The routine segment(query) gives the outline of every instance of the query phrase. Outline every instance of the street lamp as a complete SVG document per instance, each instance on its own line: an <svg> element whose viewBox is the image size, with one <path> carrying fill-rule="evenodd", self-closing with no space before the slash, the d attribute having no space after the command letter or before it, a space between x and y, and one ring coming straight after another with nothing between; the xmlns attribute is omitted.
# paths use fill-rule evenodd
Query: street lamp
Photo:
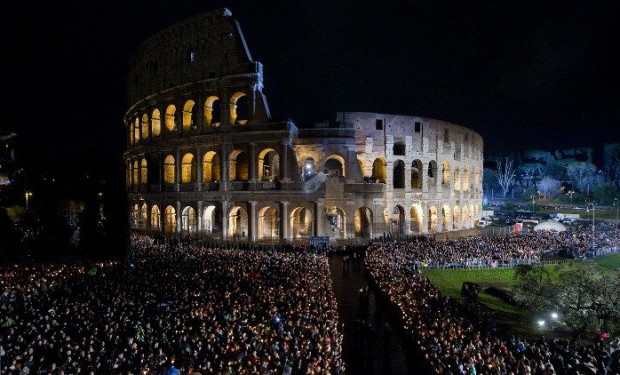
<svg viewBox="0 0 620 375"><path fill-rule="evenodd" d="M573 200L573 196L575 192L576 191L571 190L567 193L570 195L570 202L572 206Z"/></svg>
<svg viewBox="0 0 620 375"><path fill-rule="evenodd" d="M619 200L618 198L614 198L614 202L613 204L616 208L616 213L615 228L617 231L618 227L618 216Z"/></svg>
<svg viewBox="0 0 620 375"><path fill-rule="evenodd" d="M28 191L26 191L25 194L26 210L27 212L29 208L29 198L32 196L32 192Z"/></svg>
<svg viewBox="0 0 620 375"><path fill-rule="evenodd" d="M595 201L591 202L592 212L592 251L594 251L595 237Z"/></svg>

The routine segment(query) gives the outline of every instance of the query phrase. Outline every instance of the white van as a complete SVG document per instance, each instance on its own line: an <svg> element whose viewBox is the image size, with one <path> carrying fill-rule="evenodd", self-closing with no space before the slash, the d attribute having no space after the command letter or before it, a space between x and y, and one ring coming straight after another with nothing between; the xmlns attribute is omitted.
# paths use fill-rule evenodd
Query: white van
<svg viewBox="0 0 620 375"><path fill-rule="evenodd" d="M491 218L487 217L482 217L478 222L478 227L484 227L488 226L492 224L492 222Z"/></svg>

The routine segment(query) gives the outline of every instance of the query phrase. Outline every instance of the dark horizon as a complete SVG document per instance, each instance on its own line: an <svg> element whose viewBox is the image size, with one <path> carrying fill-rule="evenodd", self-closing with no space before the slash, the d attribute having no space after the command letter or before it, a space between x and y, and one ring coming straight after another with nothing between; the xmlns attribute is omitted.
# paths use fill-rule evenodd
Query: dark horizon
<svg viewBox="0 0 620 375"><path fill-rule="evenodd" d="M167 1L131 2L120 7L113 3L96 4L71 2L60 13L54 4L43 2L17 4L18 14L4 21L7 49L10 54L3 78L12 91L8 98L3 129L16 132L31 158L61 163L89 153L119 161L126 146L123 116L129 105L126 98L126 78L130 56L145 39L180 20L225 6L239 22L253 59L264 64L265 93L274 119L291 119L297 123L333 120L338 112L354 111L421 116L456 123L478 132L485 140L485 156L521 149L551 150L578 147L601 147L603 143L619 142L617 127L620 122L620 79L617 71L620 61L613 47L620 44L620 3L610 2L565 1L554 5L535 2L482 1L474 5L445 2L426 3L398 1L383 5L369 2L329 1L296 4L274 1L245 2L233 1L184 2L182 6Z"/></svg>

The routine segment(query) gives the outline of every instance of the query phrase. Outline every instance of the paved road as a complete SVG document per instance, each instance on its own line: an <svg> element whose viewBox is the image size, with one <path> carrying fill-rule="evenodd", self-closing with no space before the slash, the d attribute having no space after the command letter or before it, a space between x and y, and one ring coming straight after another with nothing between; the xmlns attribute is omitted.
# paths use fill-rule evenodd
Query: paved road
<svg viewBox="0 0 620 375"><path fill-rule="evenodd" d="M414 374L423 374L419 364L416 360L417 353L406 343L402 334L394 324L396 323L389 307L384 301L379 300L372 288L368 288L368 292L360 294L360 290L368 286L364 273L363 263L360 258L357 262L350 258L347 262L343 261L343 255L332 255L330 259L330 269L337 299L340 319L344 326L343 356L346 364L346 374L370 375L379 374L389 375Z"/></svg>

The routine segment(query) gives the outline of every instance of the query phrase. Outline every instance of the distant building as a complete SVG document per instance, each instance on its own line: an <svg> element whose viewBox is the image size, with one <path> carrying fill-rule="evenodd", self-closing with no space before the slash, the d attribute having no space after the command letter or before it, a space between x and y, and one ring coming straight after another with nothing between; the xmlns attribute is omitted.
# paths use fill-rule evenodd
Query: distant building
<svg viewBox="0 0 620 375"><path fill-rule="evenodd" d="M129 106L124 119L127 128L126 175L132 229L137 232L194 238L245 239L252 241L291 241L307 239L312 236L326 236L333 240L423 234L472 228L480 217L482 192L483 141L480 135L462 126L421 117L358 112L337 113L335 120L300 126L291 120L272 120L263 88L263 69L260 62L253 61L239 24L228 9L220 9L179 22L156 34L141 45L132 59L128 87Z"/></svg>
<svg viewBox="0 0 620 375"><path fill-rule="evenodd" d="M7 185L11 183L10 177L15 167L15 154L14 143L17 136L15 133L6 133L0 130L0 185Z"/></svg>

